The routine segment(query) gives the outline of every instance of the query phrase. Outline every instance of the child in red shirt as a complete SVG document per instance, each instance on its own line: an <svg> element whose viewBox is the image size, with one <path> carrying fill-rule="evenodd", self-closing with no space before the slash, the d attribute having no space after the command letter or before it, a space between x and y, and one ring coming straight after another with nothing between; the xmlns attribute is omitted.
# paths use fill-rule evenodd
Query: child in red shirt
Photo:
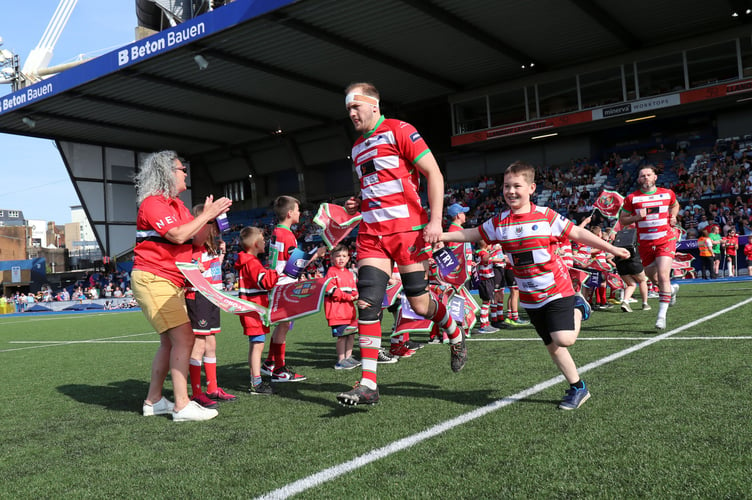
<svg viewBox="0 0 752 500"><path fill-rule="evenodd" d="M347 267L350 257L348 248L343 245L338 245L331 250L331 265L324 278L332 280L327 284L325 300L325 316L332 331L332 336L336 338L336 348L338 360L334 367L337 370L349 370L361 365L360 361L353 358L354 334L357 330L352 326L357 324L357 314L354 302L358 299L355 276Z"/></svg>
<svg viewBox="0 0 752 500"><path fill-rule="evenodd" d="M239 276L239 298L246 300L268 307L269 303L268 291L278 283L279 275L275 270L264 268L257 256L265 251L265 243L263 233L258 227L244 227L240 233L240 241L243 251L238 254L238 259L235 265ZM250 342L248 359L251 379L250 394L269 395L274 393L270 384L261 381L261 361L265 340L265 335L269 333L269 326L264 324L258 313L250 312L239 316L244 335L248 336Z"/></svg>

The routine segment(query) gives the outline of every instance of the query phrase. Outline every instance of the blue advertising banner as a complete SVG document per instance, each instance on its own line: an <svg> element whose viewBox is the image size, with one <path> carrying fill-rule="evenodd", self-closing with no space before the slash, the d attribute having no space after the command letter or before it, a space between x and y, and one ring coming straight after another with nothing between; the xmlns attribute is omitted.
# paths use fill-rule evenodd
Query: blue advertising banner
<svg viewBox="0 0 752 500"><path fill-rule="evenodd" d="M169 51L242 23L269 12L294 3L299 0L238 0L220 8L130 44L8 95L0 99L0 115L20 109L31 104L66 91Z"/></svg>

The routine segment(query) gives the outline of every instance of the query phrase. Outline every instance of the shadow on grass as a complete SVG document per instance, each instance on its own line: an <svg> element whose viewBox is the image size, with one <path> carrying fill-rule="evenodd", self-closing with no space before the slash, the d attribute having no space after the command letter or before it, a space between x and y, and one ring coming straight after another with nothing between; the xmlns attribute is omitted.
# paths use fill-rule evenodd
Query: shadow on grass
<svg viewBox="0 0 752 500"><path fill-rule="evenodd" d="M390 398L423 398L441 400L477 407L481 407L499 399L492 396L493 390L481 390L463 391L449 390L437 385L408 382L402 382L379 385L380 401L377 405L368 405L352 407L341 407L336 400L336 394L349 390L351 386L339 383L313 384L300 383L285 383L273 385L277 397L307 402L330 408L329 413L320 415L321 418L337 418L364 411L382 404L385 399L388 403ZM353 383L360 378L360 370L353 370Z"/></svg>
<svg viewBox="0 0 752 500"><path fill-rule="evenodd" d="M149 383L142 380L115 381L105 386L95 386L84 384L76 384L64 385L57 388L59 392L79 402L102 407L110 410L141 413L143 401L148 391ZM165 396L171 399L171 393L165 392Z"/></svg>

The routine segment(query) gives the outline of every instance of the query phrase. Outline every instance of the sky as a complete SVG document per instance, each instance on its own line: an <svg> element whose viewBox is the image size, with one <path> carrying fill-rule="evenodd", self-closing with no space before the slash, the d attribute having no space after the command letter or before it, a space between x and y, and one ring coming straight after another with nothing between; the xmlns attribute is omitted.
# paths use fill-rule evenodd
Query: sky
<svg viewBox="0 0 752 500"><path fill-rule="evenodd" d="M34 138L0 133L0 210L22 210L25 219L53 221L60 225L71 222L70 207L80 203L61 158L52 140ZM137 23L134 0L79 0L54 49L50 66L78 60L82 54L87 58L93 58L112 51L133 41ZM32 49L37 46L58 5L60 0L15 0L3 2L5 11L0 15L0 36L3 40L2 48L19 55L21 67ZM11 93L11 85L0 85L0 97Z"/></svg>

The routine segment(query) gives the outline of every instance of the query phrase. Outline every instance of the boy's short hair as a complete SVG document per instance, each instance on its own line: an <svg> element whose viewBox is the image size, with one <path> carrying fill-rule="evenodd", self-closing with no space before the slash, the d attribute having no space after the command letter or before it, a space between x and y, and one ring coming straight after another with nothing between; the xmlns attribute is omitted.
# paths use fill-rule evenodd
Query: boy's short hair
<svg viewBox="0 0 752 500"><path fill-rule="evenodd" d="M295 205L301 206L299 200L291 196L286 195L282 195L277 197L274 201L273 206L273 210L278 220L283 220L286 218L289 211L294 210Z"/></svg>
<svg viewBox="0 0 752 500"><path fill-rule="evenodd" d="M343 252L347 253L348 255L350 254L350 250L348 246L343 244L337 244L331 251L330 253L332 257L333 256L338 253Z"/></svg>
<svg viewBox="0 0 752 500"><path fill-rule="evenodd" d="M260 228L253 226L246 226L241 229L239 237L241 246L245 252L252 247L255 243L258 238L263 236L263 232Z"/></svg>
<svg viewBox="0 0 752 500"><path fill-rule="evenodd" d="M518 160L508 166L504 173L505 177L507 174L518 175L522 175L529 184L533 184L535 181L535 169L532 165L522 161Z"/></svg>

